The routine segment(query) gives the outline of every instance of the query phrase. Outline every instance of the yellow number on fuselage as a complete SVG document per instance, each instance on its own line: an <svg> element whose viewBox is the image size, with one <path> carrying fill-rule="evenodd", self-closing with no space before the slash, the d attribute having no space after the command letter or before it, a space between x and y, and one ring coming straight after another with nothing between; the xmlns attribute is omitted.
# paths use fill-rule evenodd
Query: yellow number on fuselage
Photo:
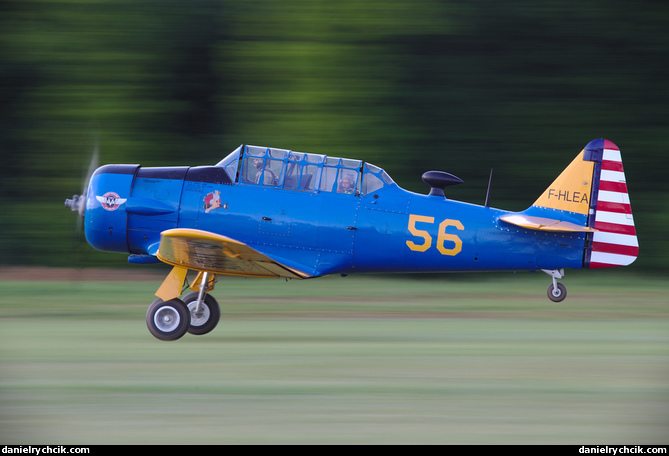
<svg viewBox="0 0 669 456"><path fill-rule="evenodd" d="M462 241L457 235L446 232L447 227L452 226L459 230L464 230L464 227L459 220L445 219L439 225L437 241L437 249L442 255L453 256L457 255L462 249ZM405 241L407 245L412 251L424 252L431 248L432 244L432 237L427 231L416 228L416 223L423 223L434 224L434 217L416 215L411 213L409 216L408 229L412 235L424 240L423 244L417 244L410 240ZM455 245L451 248L446 248L445 243L450 241Z"/></svg>
<svg viewBox="0 0 669 456"><path fill-rule="evenodd" d="M439 231L437 244L437 248L443 255L454 256L458 254L462 249L462 240L457 235L446 233L446 228L449 226L453 226L459 230L465 230L461 222L457 220L445 219L439 226ZM455 243L454 248L448 249L443 245L447 241Z"/></svg>
<svg viewBox="0 0 669 456"><path fill-rule="evenodd" d="M420 237L424 239L424 243L420 245L415 244L413 241L406 241L407 246L414 251L424 252L430 248L432 242L432 238L427 231L417 229L415 226L416 222L420 222L434 224L434 217L422 216L411 214L410 213L409 218L408 228L411 234L417 237Z"/></svg>

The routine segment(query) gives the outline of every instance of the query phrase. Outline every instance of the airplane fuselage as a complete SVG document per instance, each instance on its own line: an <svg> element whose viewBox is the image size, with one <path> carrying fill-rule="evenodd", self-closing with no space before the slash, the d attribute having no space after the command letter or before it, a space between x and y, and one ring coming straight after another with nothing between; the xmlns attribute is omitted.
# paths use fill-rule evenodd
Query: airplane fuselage
<svg viewBox="0 0 669 456"><path fill-rule="evenodd" d="M104 228L88 241L109 243L99 249L134 253L134 258L144 258L157 248L161 231L173 228L192 228L217 233L243 242L257 250L312 275L394 272L427 272L582 268L585 237L583 233L545 232L523 229L499 220L507 211L450 200L444 197L418 194L404 190L393 183L368 194L345 194L333 192L305 192L250 184L208 182L217 180L196 178L196 168L135 168L128 165L127 173L119 173L120 167L109 170L109 174L100 173L95 177L118 182L110 185L122 193L121 187L127 187L128 202L113 211L97 206L87 210L87 221ZM96 185L108 185L96 180Z"/></svg>

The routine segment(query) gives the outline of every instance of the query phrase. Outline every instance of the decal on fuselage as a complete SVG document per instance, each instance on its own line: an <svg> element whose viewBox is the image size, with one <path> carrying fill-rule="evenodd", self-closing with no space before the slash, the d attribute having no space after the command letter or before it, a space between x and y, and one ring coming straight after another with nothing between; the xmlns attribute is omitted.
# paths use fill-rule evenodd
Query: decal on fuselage
<svg viewBox="0 0 669 456"><path fill-rule="evenodd" d="M217 209L222 207L220 197L220 191L216 190L207 194L204 199L204 203L205 213L207 213L212 210Z"/></svg>
<svg viewBox="0 0 669 456"><path fill-rule="evenodd" d="M458 230L464 230L464 227L459 220L449 219L445 219L439 224L436 245L437 250L443 255L450 256L454 256L461 252L462 248L462 240L455 234L446 232L448 227L454 227ZM419 243L407 239L406 244L412 251L421 252L425 252L432 248L433 238L427 230L417 228L416 224L419 223L434 225L435 221L434 217L409 214L408 229L411 234L417 238L423 239Z"/></svg>
<svg viewBox="0 0 669 456"><path fill-rule="evenodd" d="M117 193L113 192L108 192L101 196L96 196L97 201L100 202L103 208L108 211L114 211L121 205L126 202L127 199L121 198Z"/></svg>

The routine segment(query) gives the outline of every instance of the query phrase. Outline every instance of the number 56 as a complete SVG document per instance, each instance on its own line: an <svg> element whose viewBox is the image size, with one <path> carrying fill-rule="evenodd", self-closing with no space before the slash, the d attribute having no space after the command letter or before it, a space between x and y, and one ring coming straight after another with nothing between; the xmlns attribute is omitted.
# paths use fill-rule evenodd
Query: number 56
<svg viewBox="0 0 669 456"><path fill-rule="evenodd" d="M446 228L452 226L459 230L465 230L462 224L459 220L445 219L439 225L438 235L436 247L442 255L455 256L462 250L462 240L455 234L446 233ZM409 215L408 230L412 235L424 239L420 245L410 240L405 241L407 245L412 251L425 252L432 246L432 237L427 231L416 228L416 223L423 223L434 224L434 217L416 215L412 214ZM455 244L452 248L446 248L445 245L446 240Z"/></svg>

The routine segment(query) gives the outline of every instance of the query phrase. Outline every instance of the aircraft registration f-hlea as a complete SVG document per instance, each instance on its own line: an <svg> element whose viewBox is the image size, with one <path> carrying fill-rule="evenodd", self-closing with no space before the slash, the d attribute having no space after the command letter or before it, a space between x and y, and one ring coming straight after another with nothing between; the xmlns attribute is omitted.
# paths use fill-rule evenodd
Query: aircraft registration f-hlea
<svg viewBox="0 0 669 456"><path fill-rule="evenodd" d="M66 205L84 217L85 235L90 246L103 251L129 253L130 263L165 262L173 267L147 310L146 321L150 332L160 340L178 340L187 332L201 335L212 331L221 317L218 304L211 294L218 275L304 279L333 274L470 271L545 271L552 279L546 295L556 303L566 298L566 288L556 280L564 278L564 268L591 269L630 265L637 257L639 249L619 147L604 138L591 141L526 211L512 212L489 207L489 191L483 206L446 199L443 188L463 181L442 171L427 171L422 179L432 188L427 196L401 189L383 169L363 161L273 148L242 145L214 166L146 167L135 164L104 165L96 170L89 179L86 194L66 201ZM187 295L183 296L188 270L198 271Z"/></svg>

